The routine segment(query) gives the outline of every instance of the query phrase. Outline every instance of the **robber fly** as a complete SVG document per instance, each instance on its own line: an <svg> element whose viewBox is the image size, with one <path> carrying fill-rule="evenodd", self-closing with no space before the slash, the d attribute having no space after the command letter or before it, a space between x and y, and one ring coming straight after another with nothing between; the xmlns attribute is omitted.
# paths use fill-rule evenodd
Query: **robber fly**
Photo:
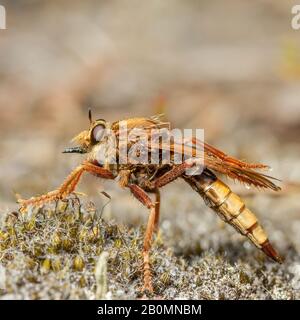
<svg viewBox="0 0 300 320"><path fill-rule="evenodd" d="M134 161L124 161L124 152L121 156L121 148L127 147L125 158L130 157L128 149L137 139L121 141L122 129L125 122L127 134L137 129L143 129L149 137L153 129L169 128L171 124L162 121L159 117L147 118L133 118L111 123L102 119L94 120L89 110L90 127L76 136L73 140L78 146L66 149L64 153L77 153L86 154L86 159L76 168L70 174L58 189L41 196L34 197L27 200L19 199L21 213L31 206L41 206L48 202L63 199L73 193L83 173L87 172L100 178L116 180L122 188L128 188L135 198L150 210L144 238L143 252L144 290L153 292L149 255L153 235L158 226L160 211L160 188L179 178L187 182L224 221L231 225L240 233L245 236L268 256L280 264L283 260L270 243L266 234L253 212L245 205L244 201L216 176L217 172L240 182L260 188L269 189L276 191L281 190L273 181L274 179L258 171L269 167L262 164L251 164L231 157L194 137L190 138L188 147L183 149L181 144L173 140L167 146L161 141L155 145L154 149L159 152L159 164L145 163L138 163ZM187 174L187 170L196 165L195 157L195 151L199 146L203 148L203 168L201 173ZM175 163L175 155L179 154L184 150L185 160L181 163ZM171 156L168 163L162 161L161 156L164 151L169 151ZM139 153L149 153L149 147L145 145ZM114 135L114 143L110 143L112 137ZM154 202L149 194L154 194ZM109 148L111 144L115 148Z"/></svg>

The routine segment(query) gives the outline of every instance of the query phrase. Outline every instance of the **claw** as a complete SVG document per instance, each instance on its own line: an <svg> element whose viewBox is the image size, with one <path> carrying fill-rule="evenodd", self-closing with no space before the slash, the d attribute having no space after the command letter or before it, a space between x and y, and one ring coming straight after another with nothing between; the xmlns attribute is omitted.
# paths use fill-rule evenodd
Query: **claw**
<svg viewBox="0 0 300 320"><path fill-rule="evenodd" d="M147 295L152 294L153 294L153 289L152 284L146 284L148 285L144 285L142 289L142 290L144 294L149 294Z"/></svg>
<svg viewBox="0 0 300 320"><path fill-rule="evenodd" d="M29 199L23 200L25 199L19 199L18 198L17 203L20 204L20 212L22 213L26 212L28 206L32 206L35 207L44 205L44 204L52 201L57 200L65 196L64 195L58 191L52 191L47 194L37 197L33 197Z"/></svg>
<svg viewBox="0 0 300 320"><path fill-rule="evenodd" d="M144 284L143 287L141 287L138 291L140 298L140 299L145 300L149 299L149 298L153 297L154 294L152 285L150 284Z"/></svg>

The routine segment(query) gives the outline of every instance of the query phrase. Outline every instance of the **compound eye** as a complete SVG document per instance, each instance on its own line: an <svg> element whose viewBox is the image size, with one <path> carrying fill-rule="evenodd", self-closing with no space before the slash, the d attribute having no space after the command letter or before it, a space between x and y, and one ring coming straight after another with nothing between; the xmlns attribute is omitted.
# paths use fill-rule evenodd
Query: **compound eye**
<svg viewBox="0 0 300 320"><path fill-rule="evenodd" d="M92 141L97 142L101 141L102 138L104 134L105 130L105 129L104 125L98 124L100 125L95 126L92 131Z"/></svg>

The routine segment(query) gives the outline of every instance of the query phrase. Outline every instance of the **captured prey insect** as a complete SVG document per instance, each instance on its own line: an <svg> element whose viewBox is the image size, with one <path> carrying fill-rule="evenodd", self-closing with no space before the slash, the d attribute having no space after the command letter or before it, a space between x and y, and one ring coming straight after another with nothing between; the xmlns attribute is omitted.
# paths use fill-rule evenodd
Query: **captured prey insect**
<svg viewBox="0 0 300 320"><path fill-rule="evenodd" d="M153 292L149 253L153 236L158 227L160 211L160 188L179 178L187 182L223 220L231 225L268 256L281 264L282 259L273 247L254 213L248 208L240 197L231 191L229 187L217 177L216 173L222 174L246 184L279 192L280 188L273 182L274 179L258 171L269 168L265 165L247 163L234 158L192 136L187 147L183 148L183 144L171 138L168 144L161 140L150 147L158 151L159 159L158 163L130 161L132 149L135 142L140 141L141 135L137 135L133 138L128 138L135 129L142 129L147 141L152 137L152 130L156 129L168 131L171 123L161 121L160 117L144 118L132 118L111 123L102 119L94 120L89 110L90 127L75 137L73 141L77 143L76 147L66 149L64 153L79 153L86 154L87 158L76 168L72 172L58 189L41 196L33 197L27 200L19 199L21 213L31 206L41 206L48 202L63 199L73 193L83 173L87 172L100 178L117 180L121 188L128 188L137 200L149 209L148 221L144 237L143 252L143 263L144 281L143 290ZM187 174L187 170L195 168L199 159L195 156L197 147L201 147L203 151L202 156L203 164L201 172L195 172L195 174ZM150 149L148 144L143 143L141 149L133 149L139 156L143 153L148 156ZM170 155L169 162L162 160L162 153L168 151ZM176 156L181 154L183 149L184 160L180 163L175 161ZM120 139L125 128L128 140ZM121 151L126 147L125 157ZM154 194L154 201L149 195Z"/></svg>

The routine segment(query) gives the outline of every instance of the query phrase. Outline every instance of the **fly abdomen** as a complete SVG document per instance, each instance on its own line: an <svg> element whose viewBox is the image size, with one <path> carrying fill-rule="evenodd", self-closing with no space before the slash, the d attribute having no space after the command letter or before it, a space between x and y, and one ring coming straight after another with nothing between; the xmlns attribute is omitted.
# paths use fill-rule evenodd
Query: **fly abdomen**
<svg viewBox="0 0 300 320"><path fill-rule="evenodd" d="M206 202L223 220L231 225L243 235L247 237L253 244L274 260L281 263L282 259L270 243L266 234L261 225L260 225L256 216L251 210L247 208L243 200L239 196L232 192L228 186L220 180L211 172L206 169L200 176L186 176L185 179L192 187L196 191L203 197Z"/></svg>

